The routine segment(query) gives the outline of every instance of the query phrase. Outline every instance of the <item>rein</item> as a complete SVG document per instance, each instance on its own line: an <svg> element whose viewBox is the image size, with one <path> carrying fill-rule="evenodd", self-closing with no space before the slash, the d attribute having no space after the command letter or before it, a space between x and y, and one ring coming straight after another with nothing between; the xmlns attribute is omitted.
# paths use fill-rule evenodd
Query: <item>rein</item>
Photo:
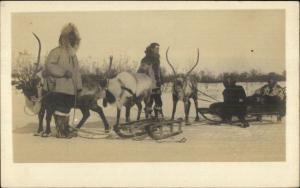
<svg viewBox="0 0 300 188"><path fill-rule="evenodd" d="M75 92L74 90L74 97L75 95L74 100L74 105L73 114L72 123L74 126L75 120L76 111L77 101L77 82L72 78L73 83L74 87Z"/></svg>
<svg viewBox="0 0 300 188"><path fill-rule="evenodd" d="M212 99L217 102L221 102L219 100L203 92L198 89L197 88L197 92L204 95L205 96L210 97L208 98Z"/></svg>
<svg viewBox="0 0 300 188"><path fill-rule="evenodd" d="M136 98L136 94L129 88L127 88L123 82L119 79L118 80L119 84L120 83L122 91L120 95L120 99L122 97L125 91L126 91L131 94L134 98Z"/></svg>

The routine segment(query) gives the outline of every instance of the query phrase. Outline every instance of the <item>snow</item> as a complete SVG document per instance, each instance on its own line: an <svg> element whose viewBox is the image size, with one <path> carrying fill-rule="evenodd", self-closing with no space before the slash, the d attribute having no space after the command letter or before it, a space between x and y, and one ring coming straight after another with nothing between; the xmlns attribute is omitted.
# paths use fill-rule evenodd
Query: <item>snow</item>
<svg viewBox="0 0 300 188"><path fill-rule="evenodd" d="M129 161L281 161L285 160L285 125L284 118L282 122L276 122L274 117L272 122L256 123L251 123L250 127L245 129L240 127L227 125L219 126L209 125L206 121L198 122L193 122L195 115L195 109L192 102L190 113L190 119L192 125L183 127L183 133L173 138L167 139L159 143L147 137L141 141L118 139L115 134L109 139L85 139L80 137L69 139L58 139L54 137L44 138L32 136L37 129L37 125L38 121L37 116L29 116L24 113L24 108L25 100L23 94L13 89L13 126L14 158L15 162L106 162ZM223 87L221 83L213 84L205 84L201 83L197 86L201 91L221 101ZM96 131L100 132L104 130L102 122L96 113L92 112L83 129L90 131ZM166 117L171 117L172 106L171 87L167 86L162 96L164 113ZM116 110L115 105L103 108L110 125L114 125ZM255 90L265 83L237 83L245 88L247 95L251 95ZM184 117L183 103L179 101L177 108L176 117ZM81 111L75 110L75 125L81 118ZM199 100L199 107L206 107L211 103ZM131 119L134 120L138 109L134 107L131 112ZM199 98L214 101L203 95L199 95ZM183 143L175 142L184 138L188 141ZM54 119L51 124L52 131L55 132L54 123ZM122 121L124 121L125 109L122 110ZM70 116L73 121L73 109ZM284 82L279 84L284 87ZM99 104L103 104L100 99Z"/></svg>

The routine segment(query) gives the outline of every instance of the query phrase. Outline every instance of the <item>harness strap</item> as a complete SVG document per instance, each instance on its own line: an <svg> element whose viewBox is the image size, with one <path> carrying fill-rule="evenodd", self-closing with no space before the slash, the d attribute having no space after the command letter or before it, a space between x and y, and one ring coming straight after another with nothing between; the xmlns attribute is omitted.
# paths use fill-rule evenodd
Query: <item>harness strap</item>
<svg viewBox="0 0 300 188"><path fill-rule="evenodd" d="M135 96L135 95L132 90L124 86L121 86L121 90L122 89L128 92L132 95Z"/></svg>
<svg viewBox="0 0 300 188"><path fill-rule="evenodd" d="M136 95L130 88L126 87L124 83L119 79L118 80L119 84L120 83L122 91L120 95L120 99L122 97L125 91L126 91L131 94L134 98L135 100L136 96Z"/></svg>

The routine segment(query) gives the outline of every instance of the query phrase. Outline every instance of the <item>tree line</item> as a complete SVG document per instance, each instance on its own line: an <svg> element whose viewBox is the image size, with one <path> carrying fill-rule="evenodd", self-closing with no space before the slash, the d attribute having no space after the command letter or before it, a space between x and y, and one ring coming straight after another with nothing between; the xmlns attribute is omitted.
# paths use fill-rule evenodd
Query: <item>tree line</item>
<svg viewBox="0 0 300 188"><path fill-rule="evenodd" d="M261 72L255 69L253 69L249 71L239 72L225 72L217 74L214 74L209 71L201 71L194 73L193 72L190 76L198 82L205 83L218 83L223 81L223 78L229 75L234 77L238 82L267 82L271 76L272 77L274 78L278 81L285 81L286 79L285 71L284 71L280 74L274 72L264 73ZM173 80L174 79L174 75L167 74L164 78L165 82L169 82ZM178 76L185 76L182 74Z"/></svg>
<svg viewBox="0 0 300 188"><path fill-rule="evenodd" d="M89 78L96 79L96 80L105 78L105 77L109 76L110 78L116 76L118 73L123 71L136 72L140 62L130 60L128 57L124 56L125 57L120 56L115 58L111 69L108 75L108 60L104 58L102 63L95 61L86 60L86 62L80 62L80 71L84 79ZM286 71L283 71L281 74L273 72L265 73L255 69L250 70L242 72L232 71L234 72L225 72L217 74L207 71L202 70L197 72L195 71L189 75L198 82L205 83L215 83L222 82L225 76L230 75L234 77L239 82L265 82L271 77L275 78L279 81L286 81ZM23 58L24 55L19 55L16 63L13 67L13 78L20 74L26 69L32 69L33 63L28 60L32 58ZM162 67L162 71L163 79L165 83L172 82L174 79L174 75L166 71L165 67ZM178 76L185 76L182 74L178 74Z"/></svg>

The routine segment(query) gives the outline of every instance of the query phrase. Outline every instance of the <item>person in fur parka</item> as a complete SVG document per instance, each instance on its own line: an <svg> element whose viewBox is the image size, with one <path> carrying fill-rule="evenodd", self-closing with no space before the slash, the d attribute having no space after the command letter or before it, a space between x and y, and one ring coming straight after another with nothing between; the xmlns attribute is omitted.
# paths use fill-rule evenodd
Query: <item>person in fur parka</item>
<svg viewBox="0 0 300 188"><path fill-rule="evenodd" d="M75 25L69 22L62 30L59 39L59 46L53 49L49 54L46 60L45 65L45 75L47 82L44 89L45 89L51 92L53 97L53 101L55 104L55 109L54 116L56 124L57 132L57 137L70 137L69 126L69 114L71 109L74 105L75 100L75 96L82 88L82 83L81 76L79 72L79 67L78 60L76 54L81 40L77 29Z"/></svg>
<svg viewBox="0 0 300 188"><path fill-rule="evenodd" d="M150 114L152 111L152 105L154 102L154 109L155 117L157 118L160 116L164 117L163 116L162 106L163 104L161 97L161 88L163 80L160 64L159 44L157 43L152 43L146 48L145 52L145 56L141 61L140 65L137 72L146 74L152 78L154 81L155 79L156 86L157 87L152 90L151 98L150 99L149 106L150 107L146 109Z"/></svg>

